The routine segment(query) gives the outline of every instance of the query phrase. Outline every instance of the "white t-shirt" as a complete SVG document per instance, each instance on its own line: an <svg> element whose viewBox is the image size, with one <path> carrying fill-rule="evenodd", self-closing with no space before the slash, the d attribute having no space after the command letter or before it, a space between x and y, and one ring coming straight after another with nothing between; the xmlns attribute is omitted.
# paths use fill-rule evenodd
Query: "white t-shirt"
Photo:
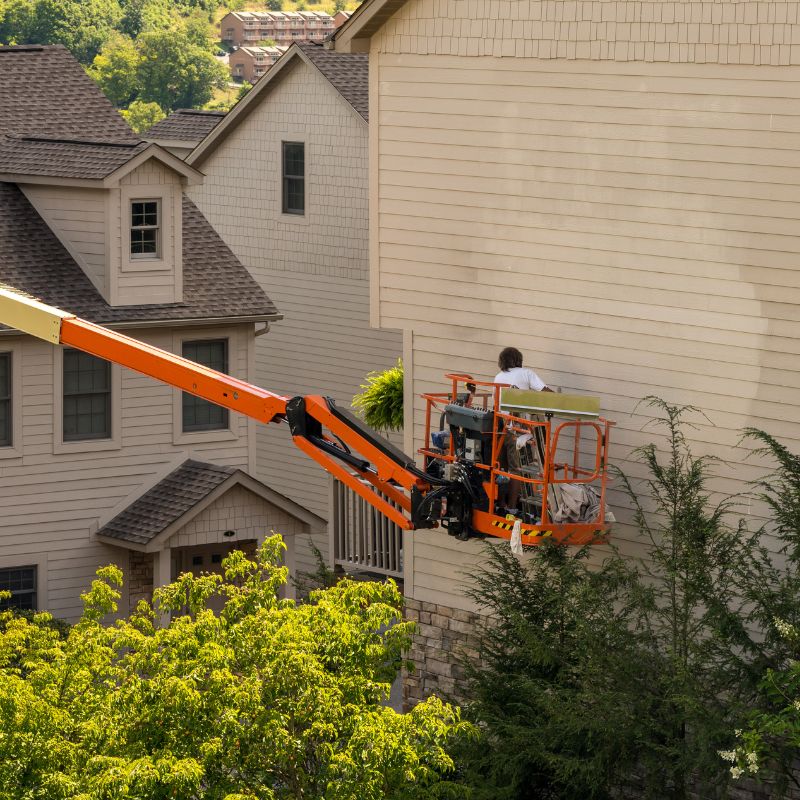
<svg viewBox="0 0 800 800"><path fill-rule="evenodd" d="M524 367L519 367L498 373L494 379L494 383L508 384L515 388L529 390L541 391L547 386L532 369Z"/></svg>

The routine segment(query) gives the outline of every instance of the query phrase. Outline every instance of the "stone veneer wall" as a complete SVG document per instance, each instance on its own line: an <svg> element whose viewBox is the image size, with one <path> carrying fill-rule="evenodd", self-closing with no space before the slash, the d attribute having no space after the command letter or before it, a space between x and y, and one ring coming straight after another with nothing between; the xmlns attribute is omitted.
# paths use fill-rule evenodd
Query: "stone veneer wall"
<svg viewBox="0 0 800 800"><path fill-rule="evenodd" d="M154 554L135 551L131 551L129 559L129 573L128 577L129 595L129 604L132 612L140 600L150 601L152 599L154 572Z"/></svg>
<svg viewBox="0 0 800 800"><path fill-rule="evenodd" d="M478 614L432 603L405 598L405 618L418 624L418 632L414 636L409 658L416 665L413 672L405 671L403 675L403 707L407 709L433 694L458 702L460 698L460 682L463 677L463 670L457 662L457 657L461 652L473 659L479 659L475 629L479 618Z"/></svg>

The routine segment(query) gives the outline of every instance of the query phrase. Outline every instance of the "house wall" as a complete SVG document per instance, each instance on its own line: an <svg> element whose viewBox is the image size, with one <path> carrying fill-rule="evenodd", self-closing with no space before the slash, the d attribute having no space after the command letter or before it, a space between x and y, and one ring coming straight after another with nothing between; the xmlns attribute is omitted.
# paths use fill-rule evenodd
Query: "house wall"
<svg viewBox="0 0 800 800"><path fill-rule="evenodd" d="M106 190L95 189L38 185L20 185L27 198L84 271L101 294L105 295L108 288L105 253L106 249Z"/></svg>
<svg viewBox="0 0 800 800"><path fill-rule="evenodd" d="M348 406L367 372L393 366L402 351L399 332L370 329L367 266L367 125L316 70L304 63L294 68L198 168L206 174L204 185L190 188L191 197L285 316L271 327L269 335L256 339L256 383L283 394L325 394ZM295 447L281 426L259 426L257 433L257 477L266 484L326 519L328 514L328 475ZM306 142L307 213L303 218L281 214L280 146L286 139ZM298 538L297 567L314 570L314 559ZM314 541L325 554L328 540L323 535Z"/></svg>
<svg viewBox="0 0 800 800"><path fill-rule="evenodd" d="M109 272L109 302L113 305L131 305L180 302L183 296L182 271L182 189L179 175L154 159L150 159L121 179L119 188L109 190L107 196L109 225L107 260ZM161 229L160 257L156 259L134 259L130 257L130 201L156 199L160 201Z"/></svg>
<svg viewBox="0 0 800 800"><path fill-rule="evenodd" d="M269 504L242 486L235 486L189 522L168 541L171 548L218 543L232 544L241 541L257 540L272 533L279 533L285 537L300 533L306 526L283 510ZM229 538L221 539L220 534L227 530L234 530L236 535Z"/></svg>
<svg viewBox="0 0 800 800"><path fill-rule="evenodd" d="M569 392L599 395L604 414L618 422L612 437L613 461L635 477L643 472L630 452L656 435L644 426L653 413L639 401L650 394L704 411L690 437L696 454L712 453L725 461L716 473L735 468L736 480L712 481L712 487L734 492L763 471L738 443L744 426L762 427L800 449L800 382L796 214L800 211L800 82L795 68L800 51L788 43L797 33L799 3L652 3L411 0L372 38L370 55L372 207L373 324L406 329L408 384L415 395L435 388L443 371L456 369L492 379L499 349L514 344L546 381ZM466 575L482 560L480 543L462 543L432 531L409 535L406 593L416 600L472 610L464 594ZM618 492L610 500L622 523L614 529L615 542L631 556L643 552ZM423 406L416 400L407 446L421 444ZM760 509L746 503L742 511L757 525Z"/></svg>
<svg viewBox="0 0 800 800"><path fill-rule="evenodd" d="M98 520L127 498L133 499L154 474L189 457L248 470L250 452L247 420L231 412L231 431L193 434L191 440L183 438L172 414L176 390L128 370L120 369L120 395L118 428L113 441L73 442L59 446L54 437L61 409L61 399L54 390L56 366L59 362L59 348L28 337L0 337L0 352L11 349L18 376L14 386L13 413L20 432L12 448L0 449L0 567L38 564L40 584L46 596L39 603L58 617L73 619L81 612L79 595L89 584L98 566L113 562L128 570L128 551L94 541L91 533ZM247 345L253 326L239 326L238 344L230 357L232 374L249 379ZM172 350L176 340L172 330L139 330L132 334L151 344ZM221 334L211 327L183 333L194 338L216 338Z"/></svg>

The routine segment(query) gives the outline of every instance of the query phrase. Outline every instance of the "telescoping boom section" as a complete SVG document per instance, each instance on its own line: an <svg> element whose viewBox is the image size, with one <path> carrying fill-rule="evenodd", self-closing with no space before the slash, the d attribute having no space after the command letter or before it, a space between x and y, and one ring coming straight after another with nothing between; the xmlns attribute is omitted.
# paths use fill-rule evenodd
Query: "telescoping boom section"
<svg viewBox="0 0 800 800"><path fill-rule="evenodd" d="M326 396L310 395L288 398L242 381L43 303L8 288L0 288L0 323L55 344L74 348L138 372L264 423L286 424L297 447L398 526L408 530L439 527L462 540L476 534L507 538L518 535L522 544L537 544L549 538L578 545L602 540L608 529L605 501L610 423L600 417L593 398L570 397L554 393L524 392L458 375L447 375L448 391L423 395L427 406L425 444L420 450L425 467L365 426L358 418Z"/></svg>

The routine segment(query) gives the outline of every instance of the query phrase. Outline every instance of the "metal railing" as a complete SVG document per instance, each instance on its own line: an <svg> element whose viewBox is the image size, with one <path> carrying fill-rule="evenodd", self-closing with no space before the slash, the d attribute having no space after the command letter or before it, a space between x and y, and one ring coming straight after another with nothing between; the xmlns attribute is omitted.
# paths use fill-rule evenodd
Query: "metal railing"
<svg viewBox="0 0 800 800"><path fill-rule="evenodd" d="M334 565L345 569L365 571L402 579L403 575L403 530L387 519L351 489L332 477L329 530L331 551ZM380 495L366 480L363 484Z"/></svg>

